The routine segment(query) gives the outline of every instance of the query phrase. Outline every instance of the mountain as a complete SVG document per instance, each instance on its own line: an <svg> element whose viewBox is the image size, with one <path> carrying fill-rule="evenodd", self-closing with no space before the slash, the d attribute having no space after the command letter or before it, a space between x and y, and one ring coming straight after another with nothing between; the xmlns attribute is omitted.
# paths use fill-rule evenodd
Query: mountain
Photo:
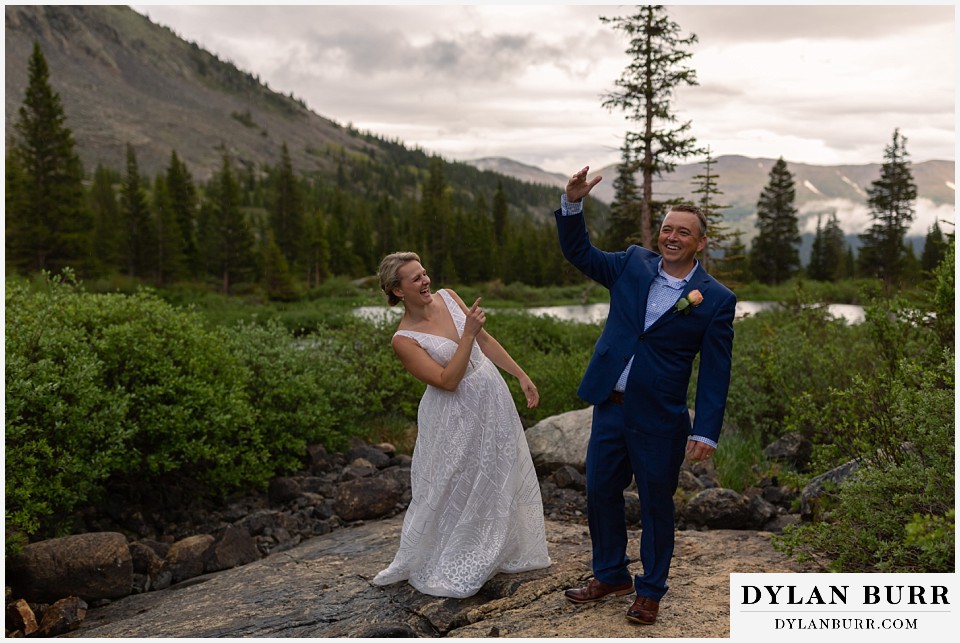
<svg viewBox="0 0 960 643"><path fill-rule="evenodd" d="M118 169L125 167L125 145L133 144L142 174L155 175L166 167L174 149L198 180L206 180L220 167L224 151L248 169L277 164L283 143L287 143L294 167L303 172L316 171L332 177L344 155L373 159L387 163L424 154L341 125L308 109L301 99L272 91L265 83L125 6L105 5L61 6L45 5L5 6L5 79L6 137L10 139L27 82L27 62L35 40L40 43L49 66L51 86L59 93L84 166L89 173L99 164ZM801 214L801 232L813 233L818 214L836 212L845 231L854 236L870 225L865 190L879 175L881 165L819 166L787 162L797 185L797 204ZM517 181L551 187L512 205L545 218L555 205L555 188L562 188L567 177L504 158L483 158L464 163L448 163L448 178L464 193L502 181L513 195L522 192ZM726 219L750 239L754 230L755 207L775 160L721 155L714 167ZM919 194L916 217L910 235L921 238L935 219L954 221L955 162L929 161L912 165ZM693 178L704 170L699 162L681 165L656 181L657 196L690 198ZM606 178L595 189L595 199L608 204L613 198L614 165L597 170Z"/></svg>
<svg viewBox="0 0 960 643"><path fill-rule="evenodd" d="M547 172L537 167L525 164L508 158L498 157L487 157L465 161L466 163L481 170L494 172L516 178L527 182L562 188L566 186L567 176L563 174ZM602 199L609 204L610 199Z"/></svg>
<svg viewBox="0 0 960 643"><path fill-rule="evenodd" d="M39 42L49 67L51 85L60 96L82 160L88 172L98 165L123 169L127 142L134 146L142 173L153 176L167 166L173 149L198 179L206 180L220 167L225 150L241 164L252 167L279 162L282 143L287 143L293 163L303 171L335 169L334 150L368 152L376 146L336 122L310 111L301 101L272 91L259 80L125 6L104 5L64 6L5 6L5 84L6 136L9 141L28 80L27 63L35 41Z"/></svg>

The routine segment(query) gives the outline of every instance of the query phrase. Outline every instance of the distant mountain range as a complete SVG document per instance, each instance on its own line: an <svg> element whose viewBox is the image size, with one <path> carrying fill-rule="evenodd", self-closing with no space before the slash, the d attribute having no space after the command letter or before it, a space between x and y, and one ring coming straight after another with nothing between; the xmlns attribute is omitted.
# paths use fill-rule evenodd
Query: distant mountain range
<svg viewBox="0 0 960 643"><path fill-rule="evenodd" d="M200 180L208 179L219 167L225 150L240 164L252 168L278 163L282 144L287 142L293 163L302 172L335 173L337 156L330 151L378 156L378 142L309 109L300 99L272 91L265 83L125 6L110 5L5 5L5 90L6 136L9 141L27 82L27 63L35 40L40 43L51 71L51 84L59 94L82 159L89 172L98 164L123 169L127 143L134 145L142 174L153 176L166 167L173 149ZM796 182L802 231L813 231L817 215L836 211L845 230L853 235L869 225L865 189L879 176L880 164L818 167L787 162ZM755 159L739 156L720 156L714 166L727 220L751 237L755 207L775 159ZM935 219L955 220L955 162L929 161L912 165L919 193L913 234L922 236ZM468 165L526 182L562 188L567 177L501 157L471 160ZM701 163L688 163L658 180L655 191L662 196L690 196L693 176L702 172ZM594 197L607 203L612 201L615 166L598 169L605 179L595 190ZM349 123L350 114L335 115Z"/></svg>

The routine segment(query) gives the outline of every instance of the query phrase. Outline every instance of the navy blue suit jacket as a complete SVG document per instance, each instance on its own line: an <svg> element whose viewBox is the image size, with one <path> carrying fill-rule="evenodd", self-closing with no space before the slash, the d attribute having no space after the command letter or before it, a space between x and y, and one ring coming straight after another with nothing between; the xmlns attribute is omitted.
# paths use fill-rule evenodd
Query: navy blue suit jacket
<svg viewBox="0 0 960 643"><path fill-rule="evenodd" d="M631 428L641 432L663 435L681 431L718 441L724 414L730 378L734 319L736 300L734 293L710 276L699 266L686 286L682 296L697 288L703 296L703 302L686 313L668 310L644 332L644 324L649 290L657 271L660 255L635 245L622 252L603 252L591 244L582 214L563 216L559 210L555 212L561 249L565 258L587 276L610 290L610 311L578 391L580 398L595 405L607 400L631 355L635 357L625 389L624 415ZM699 351L700 359L695 404L695 420L691 428L686 399L694 358Z"/></svg>

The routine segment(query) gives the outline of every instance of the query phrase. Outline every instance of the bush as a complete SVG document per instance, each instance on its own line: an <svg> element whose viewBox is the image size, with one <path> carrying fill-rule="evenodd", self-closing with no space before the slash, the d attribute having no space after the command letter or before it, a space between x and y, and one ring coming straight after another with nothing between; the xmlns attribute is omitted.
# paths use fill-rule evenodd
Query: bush
<svg viewBox="0 0 960 643"><path fill-rule="evenodd" d="M6 504L11 528L27 533L54 534L66 529L71 510L101 494L108 485L146 494L161 477L175 472L209 490L222 491L250 481L264 481L268 473L259 435L252 423L252 409L244 390L246 372L239 360L226 349L222 334L208 329L197 315L176 310L144 291L133 296L84 294L68 277L54 278L37 288L8 284L6 296Z"/></svg>

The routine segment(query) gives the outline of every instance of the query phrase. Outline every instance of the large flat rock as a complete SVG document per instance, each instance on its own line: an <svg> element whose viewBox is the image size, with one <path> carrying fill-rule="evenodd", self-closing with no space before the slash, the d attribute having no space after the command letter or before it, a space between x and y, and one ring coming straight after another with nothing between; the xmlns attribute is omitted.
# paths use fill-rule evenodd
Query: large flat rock
<svg viewBox="0 0 960 643"><path fill-rule="evenodd" d="M669 590L663 602L656 626L635 626L623 617L633 597L620 597L590 605L573 605L563 598L563 590L589 580L589 536L585 525L548 521L546 526L552 565L549 569L492 578L476 596L461 600L421 595L404 582L381 588L370 583L374 575L391 562L399 541L402 516L341 529L245 566L196 578L164 590L130 596L89 612L81 628L67 636L82 637L379 637L404 635L426 637L693 637L698 638L729 637L729 573L734 572L779 572L802 571L800 567L770 547L770 534L745 531L679 531ZM640 532L631 532L631 552L637 554Z"/></svg>

